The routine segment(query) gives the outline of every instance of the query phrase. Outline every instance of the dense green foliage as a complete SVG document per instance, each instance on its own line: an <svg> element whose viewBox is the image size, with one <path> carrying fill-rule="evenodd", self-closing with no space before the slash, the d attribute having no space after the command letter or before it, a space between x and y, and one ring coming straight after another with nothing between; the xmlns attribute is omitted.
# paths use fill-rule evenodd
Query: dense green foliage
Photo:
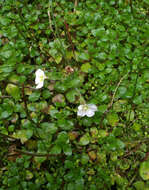
<svg viewBox="0 0 149 190"><path fill-rule="evenodd" d="M66 0L0 0L0 7L0 159L0 190L92 190L124 189L133 190L149 190L149 185L149 84L149 0L76 0L72 1ZM92 103L98 106L98 110L93 117L77 117L77 108L84 100L88 103ZM42 89L35 89L35 71L39 68L44 70L47 78Z"/></svg>

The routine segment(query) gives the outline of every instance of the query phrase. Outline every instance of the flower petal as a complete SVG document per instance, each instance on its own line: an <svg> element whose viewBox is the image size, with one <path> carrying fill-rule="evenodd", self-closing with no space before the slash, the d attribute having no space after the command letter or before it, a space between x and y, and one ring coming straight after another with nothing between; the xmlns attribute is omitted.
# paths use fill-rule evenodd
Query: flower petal
<svg viewBox="0 0 149 190"><path fill-rule="evenodd" d="M44 84L44 82L42 82L38 83L38 85L36 87L36 89L42 88Z"/></svg>
<svg viewBox="0 0 149 190"><path fill-rule="evenodd" d="M94 111L90 110L87 110L86 113L87 116L90 117L91 117L95 114Z"/></svg>
<svg viewBox="0 0 149 190"><path fill-rule="evenodd" d="M36 76L39 76L44 75L44 71L40 69L38 69L35 73Z"/></svg>
<svg viewBox="0 0 149 190"><path fill-rule="evenodd" d="M84 105L80 105L78 108L78 110L83 110Z"/></svg>
<svg viewBox="0 0 149 190"><path fill-rule="evenodd" d="M86 113L82 110L78 110L77 113L78 116L82 117L86 115Z"/></svg>
<svg viewBox="0 0 149 190"><path fill-rule="evenodd" d="M35 80L35 84L41 83L41 77L43 80L44 82L44 78L45 80L47 78L44 73L45 72L40 69L38 69L35 73L36 77Z"/></svg>
<svg viewBox="0 0 149 190"><path fill-rule="evenodd" d="M35 80L35 84L39 84L40 82L40 77L38 76L36 76Z"/></svg>
<svg viewBox="0 0 149 190"><path fill-rule="evenodd" d="M94 104L88 104L90 110L91 109L93 111L97 111L98 110L96 105Z"/></svg>

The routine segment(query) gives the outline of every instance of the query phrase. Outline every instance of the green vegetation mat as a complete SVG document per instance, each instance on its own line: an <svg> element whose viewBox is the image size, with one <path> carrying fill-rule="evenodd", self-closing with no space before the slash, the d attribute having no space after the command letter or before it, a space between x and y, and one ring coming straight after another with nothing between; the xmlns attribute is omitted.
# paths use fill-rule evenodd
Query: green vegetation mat
<svg viewBox="0 0 149 190"><path fill-rule="evenodd" d="M149 0L47 0L0 0L0 190L149 190L149 62ZM44 74L36 77L38 71Z"/></svg>

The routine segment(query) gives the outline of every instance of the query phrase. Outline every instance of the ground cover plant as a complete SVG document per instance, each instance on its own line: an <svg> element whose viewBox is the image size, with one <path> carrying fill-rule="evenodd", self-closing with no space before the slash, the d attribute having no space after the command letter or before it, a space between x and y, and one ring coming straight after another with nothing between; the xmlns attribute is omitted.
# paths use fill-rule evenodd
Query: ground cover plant
<svg viewBox="0 0 149 190"><path fill-rule="evenodd" d="M0 7L0 190L93 190L106 190L111 189L126 190L149 190L149 184L149 80L149 0L143 0L68 0L0 0Z"/></svg>

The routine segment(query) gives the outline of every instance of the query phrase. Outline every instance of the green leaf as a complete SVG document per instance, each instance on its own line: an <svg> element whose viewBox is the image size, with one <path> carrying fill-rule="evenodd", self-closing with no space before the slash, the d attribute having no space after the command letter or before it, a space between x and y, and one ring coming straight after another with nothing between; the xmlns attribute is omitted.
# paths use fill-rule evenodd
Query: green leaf
<svg viewBox="0 0 149 190"><path fill-rule="evenodd" d="M134 104L141 104L142 102L142 95L138 96L136 96L133 101Z"/></svg>
<svg viewBox="0 0 149 190"><path fill-rule="evenodd" d="M99 53L97 56L96 54L96 58L102 61L106 59L107 58L107 54L104 52Z"/></svg>
<svg viewBox="0 0 149 190"><path fill-rule="evenodd" d="M62 56L60 55L58 55L55 57L54 58L57 64L59 64L61 62L62 58Z"/></svg>
<svg viewBox="0 0 149 190"><path fill-rule="evenodd" d="M71 130L73 128L74 124L71 120L67 120L64 118L60 119L58 121L58 126L62 129L68 131L66 130Z"/></svg>
<svg viewBox="0 0 149 190"><path fill-rule="evenodd" d="M68 101L72 103L73 102L75 102L77 95L78 97L78 92L75 90L69 90L71 91L67 92L66 97L68 100Z"/></svg>
<svg viewBox="0 0 149 190"><path fill-rule="evenodd" d="M57 81L54 87L55 89L56 90L60 92L65 92L67 90L67 86L64 84L58 81L58 83Z"/></svg>
<svg viewBox="0 0 149 190"><path fill-rule="evenodd" d="M88 154L84 153L83 152L81 159L81 163L83 164L87 164L89 160L89 158Z"/></svg>
<svg viewBox="0 0 149 190"><path fill-rule="evenodd" d="M98 111L102 113L104 113L107 109L107 105L101 105L98 107Z"/></svg>
<svg viewBox="0 0 149 190"><path fill-rule="evenodd" d="M92 66L88 63L86 63L82 65L81 68L82 71L88 73L91 67Z"/></svg>
<svg viewBox="0 0 149 190"><path fill-rule="evenodd" d="M146 162L141 163L139 171L139 173L143 180L149 180L149 161L144 161Z"/></svg>
<svg viewBox="0 0 149 190"><path fill-rule="evenodd" d="M135 131L140 131L141 129L141 124L140 124L136 122L135 122L132 127Z"/></svg>
<svg viewBox="0 0 149 190"><path fill-rule="evenodd" d="M85 146L85 145L89 144L90 140L90 138L89 133L87 133L81 137L79 143L81 146Z"/></svg>
<svg viewBox="0 0 149 190"><path fill-rule="evenodd" d="M43 129L46 134L55 134L58 129L55 124L56 123L51 123L45 122L41 124L42 129Z"/></svg>
<svg viewBox="0 0 149 190"><path fill-rule="evenodd" d="M36 91L38 92L34 92L29 96L29 100L33 102L37 101L40 97L40 92Z"/></svg>
<svg viewBox="0 0 149 190"><path fill-rule="evenodd" d="M122 86L118 88L118 92L120 97L126 93L127 92L127 88L123 86Z"/></svg>
<svg viewBox="0 0 149 190"><path fill-rule="evenodd" d="M77 77L73 79L67 83L67 88L74 88L80 86L81 82L81 81L79 77Z"/></svg>
<svg viewBox="0 0 149 190"><path fill-rule="evenodd" d="M11 21L11 20L5 17L0 16L0 24L4 25L5 26L9 25Z"/></svg>
<svg viewBox="0 0 149 190"><path fill-rule="evenodd" d="M63 150L65 155L70 156L72 155L72 150L70 145L68 144L67 144L63 146Z"/></svg>
<svg viewBox="0 0 149 190"><path fill-rule="evenodd" d="M80 60L86 60L86 61L90 59L88 58L90 58L88 53L84 52L82 53L80 53L79 56Z"/></svg>
<svg viewBox="0 0 149 190"><path fill-rule="evenodd" d="M125 100L120 100L116 101L113 105L113 110L116 112L121 112L126 110L127 101Z"/></svg>
<svg viewBox="0 0 149 190"><path fill-rule="evenodd" d="M107 138L107 142L106 147L108 151L113 151L121 149L123 149L125 146L124 142L119 139L118 139L113 136L108 136Z"/></svg>
<svg viewBox="0 0 149 190"><path fill-rule="evenodd" d="M54 145L51 150L50 153L53 154L60 154L61 152L61 147L58 145Z"/></svg>
<svg viewBox="0 0 149 190"><path fill-rule="evenodd" d="M101 37L101 35L103 35L105 31L105 28L104 27L100 27L100 28L92 30L91 33L92 33L94 37Z"/></svg>
<svg viewBox="0 0 149 190"><path fill-rule="evenodd" d="M49 98L51 95L50 91L48 90L44 90L42 93L42 97L45 99Z"/></svg>
<svg viewBox="0 0 149 190"><path fill-rule="evenodd" d="M119 118L117 114L115 113L109 113L107 116L108 124L112 126L112 127L116 126L119 121Z"/></svg>
<svg viewBox="0 0 149 190"><path fill-rule="evenodd" d="M33 174L31 171L27 170L26 171L26 175L25 173L26 177L27 181L28 180L32 179L34 175Z"/></svg>
<svg viewBox="0 0 149 190"><path fill-rule="evenodd" d="M68 134L64 131L63 131L59 133L57 138L56 143L57 143L63 146L67 141L68 139Z"/></svg>
<svg viewBox="0 0 149 190"><path fill-rule="evenodd" d="M20 98L20 91L19 87L13 84L8 84L6 88L6 92L10 95L17 100L21 99Z"/></svg>
<svg viewBox="0 0 149 190"><path fill-rule="evenodd" d="M20 139L22 144L23 144L32 137L33 133L33 130L29 129L26 130L22 129L23 130L19 130L13 133L13 137Z"/></svg>
<svg viewBox="0 0 149 190"><path fill-rule="evenodd" d="M9 77L9 81L14 83L18 83L20 78L18 75L14 74Z"/></svg>
<svg viewBox="0 0 149 190"><path fill-rule="evenodd" d="M145 190L145 185L143 181L138 181L133 184L133 185L136 189L137 190Z"/></svg>

